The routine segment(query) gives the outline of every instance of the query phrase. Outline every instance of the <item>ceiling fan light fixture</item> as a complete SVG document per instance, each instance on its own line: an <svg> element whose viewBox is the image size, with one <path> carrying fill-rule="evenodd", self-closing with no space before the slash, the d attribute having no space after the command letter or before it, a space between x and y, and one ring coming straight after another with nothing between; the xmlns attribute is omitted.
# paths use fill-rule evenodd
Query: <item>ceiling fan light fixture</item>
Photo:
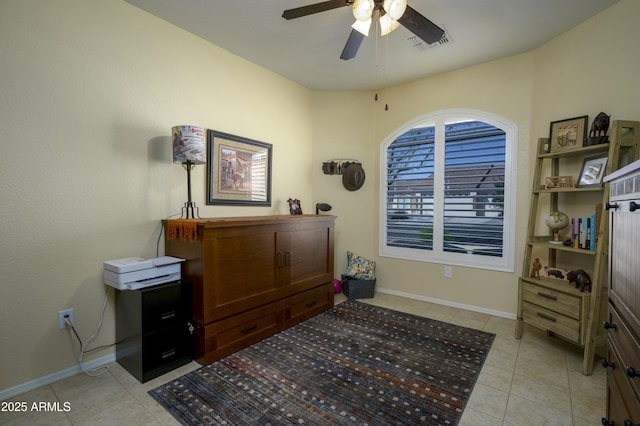
<svg viewBox="0 0 640 426"><path fill-rule="evenodd" d="M354 16L356 20L365 22L371 19L373 13L374 7L374 0L355 0L352 7L352 11Z"/></svg>
<svg viewBox="0 0 640 426"><path fill-rule="evenodd" d="M392 19L391 18L388 13L380 17L379 21L380 25L381 35L383 36L387 35L399 27L400 23Z"/></svg>
<svg viewBox="0 0 640 426"><path fill-rule="evenodd" d="M368 20L364 21L356 20L352 25L351 27L357 31L365 36L369 36L369 31L372 23L372 19L370 17Z"/></svg>
<svg viewBox="0 0 640 426"><path fill-rule="evenodd" d="M405 11L407 6L407 0L384 0L383 4L383 8L388 15L390 16L391 20L396 21L401 18Z"/></svg>

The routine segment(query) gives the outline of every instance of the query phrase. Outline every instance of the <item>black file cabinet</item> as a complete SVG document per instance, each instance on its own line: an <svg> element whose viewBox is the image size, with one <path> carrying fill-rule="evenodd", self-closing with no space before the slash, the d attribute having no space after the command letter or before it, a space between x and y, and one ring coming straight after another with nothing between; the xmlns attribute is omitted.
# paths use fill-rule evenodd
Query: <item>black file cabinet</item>
<svg viewBox="0 0 640 426"><path fill-rule="evenodd" d="M191 283L187 281L177 281L135 290L116 291L116 352L117 362L138 380L143 383L192 361L194 344L191 322Z"/></svg>

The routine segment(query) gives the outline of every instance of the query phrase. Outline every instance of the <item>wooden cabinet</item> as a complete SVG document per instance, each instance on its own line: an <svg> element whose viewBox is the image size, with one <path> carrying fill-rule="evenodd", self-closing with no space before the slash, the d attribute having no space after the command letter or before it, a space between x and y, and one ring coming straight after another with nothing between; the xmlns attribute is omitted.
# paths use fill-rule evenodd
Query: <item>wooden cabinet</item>
<svg viewBox="0 0 640 426"><path fill-rule="evenodd" d="M116 352L117 362L138 380L143 383L172 370L191 361L193 354L193 341L190 310L191 300L190 283L177 281L135 290L116 291Z"/></svg>
<svg viewBox="0 0 640 426"><path fill-rule="evenodd" d="M640 160L605 178L610 182L610 201L608 205L610 213L610 244L609 265L610 273L608 299L608 318L604 325L608 336L608 358L602 363L607 369L607 417L603 420L603 424L636 425L640 424L640 266L637 262L640 258L640 174Z"/></svg>
<svg viewBox="0 0 640 426"><path fill-rule="evenodd" d="M203 364L207 364L325 310L333 306L333 245L335 216L297 215L207 219L194 219L197 223L197 235L194 241L165 238L165 254L186 259L182 275L194 282L193 306L193 317L196 324L196 359ZM170 226L170 221L164 221L164 227Z"/></svg>
<svg viewBox="0 0 640 426"><path fill-rule="evenodd" d="M547 152L545 146L549 143L548 139L539 139L535 164L528 226L522 274L519 279L519 295L515 337L519 339L522 335L525 323L543 330L584 348L583 372L586 376L592 374L596 347L604 344L607 336L601 326L606 317L607 285L608 221L604 214L600 215L599 225L593 234L597 242L592 250L572 247L555 241L551 232L545 227L543 232L536 232L539 222L551 212L564 211L586 195L596 200L588 216L595 212L597 203L603 205L609 200L608 185L579 187L571 185L545 185L551 176L568 175L567 169L583 164L587 159L607 157L606 174L617 170L622 163L626 164L638 158L640 139L640 123L636 121L613 121L609 131L609 143L578 148L557 152ZM592 283L590 291L581 291L567 280L544 277L541 270L540 277L532 275L532 264L538 255L547 266L564 269L563 261L570 258L589 274ZM550 209L544 212L542 206Z"/></svg>

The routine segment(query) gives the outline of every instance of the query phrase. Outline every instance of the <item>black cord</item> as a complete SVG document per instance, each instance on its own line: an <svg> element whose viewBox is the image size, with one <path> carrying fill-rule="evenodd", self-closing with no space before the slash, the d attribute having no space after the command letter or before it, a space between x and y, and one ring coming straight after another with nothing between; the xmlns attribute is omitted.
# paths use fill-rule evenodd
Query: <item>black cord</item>
<svg viewBox="0 0 640 426"><path fill-rule="evenodd" d="M164 228L164 226L161 226L160 231L157 242L156 255L156 257L159 257L159 247L160 243ZM174 217L180 216L183 214L175 214L169 216L164 220L166 220L170 219Z"/></svg>
<svg viewBox="0 0 640 426"><path fill-rule="evenodd" d="M79 343L81 348L82 348L82 344L83 346L81 339L76 331L75 327L73 325L69 325L74 334L77 339Z"/></svg>

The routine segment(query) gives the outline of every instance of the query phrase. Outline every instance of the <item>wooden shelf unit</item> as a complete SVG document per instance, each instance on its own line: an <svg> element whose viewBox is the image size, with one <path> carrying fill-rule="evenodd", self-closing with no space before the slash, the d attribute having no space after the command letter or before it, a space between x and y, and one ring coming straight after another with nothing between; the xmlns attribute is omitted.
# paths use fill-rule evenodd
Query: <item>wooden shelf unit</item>
<svg viewBox="0 0 640 426"><path fill-rule="evenodd" d="M593 371L595 348L606 343L606 334L601 325L606 317L607 292L608 222L605 212L602 213L599 227L596 231L597 241L594 251L550 243L552 235L536 235L536 224L543 214L561 210L559 194L580 193L602 193L601 201L604 206L610 197L608 184L597 187L569 187L545 189L543 171L550 170L552 176L558 176L565 161L575 161L599 155L608 155L605 176L637 159L640 151L640 122L616 120L610 125L608 143L558 152L545 152L549 141L545 138L539 139L535 164L522 274L519 280L518 305L515 338L521 339L525 323L562 338L583 348L583 374L590 375ZM584 257L585 270L589 270L592 282L591 292L581 292L566 280L530 277L534 250L547 250L547 265L562 268L557 262L557 254L564 252ZM543 193L549 200L549 212L541 212L540 197Z"/></svg>

